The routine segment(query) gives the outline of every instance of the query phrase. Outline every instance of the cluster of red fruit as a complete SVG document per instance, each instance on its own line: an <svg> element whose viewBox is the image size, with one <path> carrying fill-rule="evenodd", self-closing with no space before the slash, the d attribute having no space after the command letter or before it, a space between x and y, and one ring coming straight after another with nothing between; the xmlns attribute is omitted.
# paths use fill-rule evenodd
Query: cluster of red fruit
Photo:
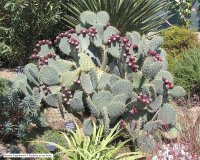
<svg viewBox="0 0 200 160"><path fill-rule="evenodd" d="M108 45L115 41L120 40L120 33L116 33L118 34L113 34L110 36L105 44Z"/></svg>
<svg viewBox="0 0 200 160"><path fill-rule="evenodd" d="M78 44L79 46L79 42L75 39L73 38L69 38L71 39L68 39L68 43L76 48L77 51L79 48Z"/></svg>
<svg viewBox="0 0 200 160"><path fill-rule="evenodd" d="M51 92L50 88L44 85L39 88L39 92L43 91L45 94L46 96L48 93L52 93Z"/></svg>
<svg viewBox="0 0 200 160"><path fill-rule="evenodd" d="M127 57L126 62L133 72L137 72L139 67L137 64L137 63L134 57Z"/></svg>
<svg viewBox="0 0 200 160"><path fill-rule="evenodd" d="M63 33L61 33L59 34L54 41L55 45L56 44L60 41L60 39L64 37L71 38L71 34L72 34L76 32L75 29L71 29Z"/></svg>
<svg viewBox="0 0 200 160"><path fill-rule="evenodd" d="M130 40L125 37L121 37L122 48L123 47L124 47L125 53L124 52L123 56L126 57L130 55L132 54L130 52L131 42L129 41Z"/></svg>
<svg viewBox="0 0 200 160"><path fill-rule="evenodd" d="M126 126L130 125L128 126L132 126L130 124L130 122L133 123L134 123L133 127L136 128L138 126L138 122L137 121L131 122L132 121L134 120L130 119L129 122L126 122L125 120L121 120L120 123L120 128L126 128Z"/></svg>
<svg viewBox="0 0 200 160"><path fill-rule="evenodd" d="M120 128L126 128L126 127L128 124L125 120L121 120L120 123Z"/></svg>
<svg viewBox="0 0 200 160"><path fill-rule="evenodd" d="M40 40L42 41L38 41L38 43L36 45L37 48L39 48L43 45L47 44L48 45L52 45L52 42L49 40Z"/></svg>
<svg viewBox="0 0 200 160"><path fill-rule="evenodd" d="M79 80L74 80L74 84L81 84L81 81Z"/></svg>
<svg viewBox="0 0 200 160"><path fill-rule="evenodd" d="M38 41L37 45L36 43L36 48L34 49L32 55L28 58L32 60L37 59L39 58L38 51L39 51L41 46L46 44L50 46L52 45L52 42L48 40L40 40L42 41Z"/></svg>
<svg viewBox="0 0 200 160"><path fill-rule="evenodd" d="M137 108L133 107L130 111L131 114L133 115L137 113L138 112Z"/></svg>
<svg viewBox="0 0 200 160"><path fill-rule="evenodd" d="M155 51L153 50L151 50L147 53L150 55L154 57L154 61L162 61L162 59L159 54Z"/></svg>
<svg viewBox="0 0 200 160"><path fill-rule="evenodd" d="M90 37L96 37L94 36L98 33L95 27L92 27L88 29L83 29L79 32L77 32L77 35L83 34L84 35L88 34Z"/></svg>
<svg viewBox="0 0 200 160"><path fill-rule="evenodd" d="M126 58L126 62L133 72L137 72L139 67L137 64L136 59L134 57L130 57L131 53L130 54L131 43L126 37L122 37L121 39L122 47L124 47L125 53L122 55ZM133 49L138 49L138 46L137 45L133 45Z"/></svg>
<svg viewBox="0 0 200 160"><path fill-rule="evenodd" d="M138 101L144 103L146 105L150 104L152 101L152 99L148 96L142 93L139 93L139 94L137 98Z"/></svg>
<svg viewBox="0 0 200 160"><path fill-rule="evenodd" d="M48 64L48 59L50 58L54 58L55 59L57 55L54 53L50 52L45 56L40 56L39 59L39 66L44 66L42 65Z"/></svg>
<svg viewBox="0 0 200 160"><path fill-rule="evenodd" d="M167 89L173 89L174 88L174 84L165 78L163 77L162 79Z"/></svg>
<svg viewBox="0 0 200 160"><path fill-rule="evenodd" d="M73 97L72 94L71 90L66 88L65 84L64 86L63 84L61 91L63 93L62 96L64 103L69 105L72 97Z"/></svg>

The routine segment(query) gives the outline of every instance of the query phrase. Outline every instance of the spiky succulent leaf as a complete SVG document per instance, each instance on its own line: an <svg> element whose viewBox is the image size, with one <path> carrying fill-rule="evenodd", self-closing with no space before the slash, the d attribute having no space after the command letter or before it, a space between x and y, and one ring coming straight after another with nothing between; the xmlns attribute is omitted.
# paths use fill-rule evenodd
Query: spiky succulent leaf
<svg viewBox="0 0 200 160"><path fill-rule="evenodd" d="M32 96L26 96L22 101L20 104L20 106L23 110L23 111L27 117L27 115L32 115L36 117L38 114L37 115L38 107L37 103L34 97Z"/></svg>

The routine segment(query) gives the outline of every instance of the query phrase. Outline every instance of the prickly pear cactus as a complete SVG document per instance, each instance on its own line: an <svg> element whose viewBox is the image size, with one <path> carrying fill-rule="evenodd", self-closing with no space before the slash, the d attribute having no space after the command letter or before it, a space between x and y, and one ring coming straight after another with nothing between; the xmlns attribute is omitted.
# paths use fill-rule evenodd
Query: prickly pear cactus
<svg viewBox="0 0 200 160"><path fill-rule="evenodd" d="M109 15L103 11L96 13L89 11L85 11L80 15L81 24L77 25L75 29L71 29L58 35L54 41L44 40L38 41L34 50L31 56L33 63L26 65L24 74L19 76L13 82L13 89L18 89L24 97L29 96L37 97L37 104L45 104L54 107L64 107L74 112L84 112L86 108L90 110L91 115L99 121L103 121L105 125L105 133L108 133L110 125L114 124L122 118L122 126L126 128L132 126L130 130L133 134L133 130L137 128L139 137L137 141L142 150L147 151L146 142L150 143L155 146L154 132L160 131L164 132L168 130L163 126L168 126L170 129L176 126L176 113L173 106L169 101L173 98L178 98L185 95L185 90L180 86L174 86L173 81L173 77L167 70L166 52L159 46L164 42L162 38L157 36L149 38L136 32L129 32L125 35L121 35L119 30L113 26L109 26ZM54 46L57 46L61 51L59 55L55 53ZM84 126L90 126L87 120ZM37 88L38 92L34 92ZM137 127L138 122L140 127Z"/></svg>

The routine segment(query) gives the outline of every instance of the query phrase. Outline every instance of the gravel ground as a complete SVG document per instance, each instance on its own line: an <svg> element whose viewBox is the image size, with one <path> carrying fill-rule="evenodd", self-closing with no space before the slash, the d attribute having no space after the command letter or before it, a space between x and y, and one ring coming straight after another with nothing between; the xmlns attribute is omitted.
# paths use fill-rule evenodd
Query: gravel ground
<svg viewBox="0 0 200 160"><path fill-rule="evenodd" d="M157 155L152 158L151 160L200 160L200 155L192 154L192 153L188 151L187 147L181 144L173 143L175 144L171 144L163 145L162 149L158 150Z"/></svg>

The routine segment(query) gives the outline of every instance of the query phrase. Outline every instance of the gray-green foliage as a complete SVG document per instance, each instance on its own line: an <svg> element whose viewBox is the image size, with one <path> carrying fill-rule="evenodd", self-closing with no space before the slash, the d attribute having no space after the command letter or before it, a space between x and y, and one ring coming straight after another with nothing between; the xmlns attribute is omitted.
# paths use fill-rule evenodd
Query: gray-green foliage
<svg viewBox="0 0 200 160"><path fill-rule="evenodd" d="M108 19L102 20L109 15L103 11L96 14L88 10L81 15L81 19L82 23L77 26L76 29L71 29L57 36L55 42L62 52L63 59L58 55L56 55L53 47L49 41L41 41L37 43L38 49L33 55L35 64L28 64L25 68L24 74L19 74L13 81L13 89L18 90L23 94L25 98L33 96L36 100L36 104L44 104L54 107L65 107L73 112L83 112L89 109L92 116L96 118L97 122L101 121L105 124L104 134L108 133L111 125L115 125L122 117L125 125L131 123L138 132L143 132L139 136L138 142L140 146L144 146L149 139L141 142L140 136L146 135L150 129L150 142L156 143L152 132L156 132L167 125L171 128L176 124L176 114L174 109L170 102L171 98L178 98L185 95L185 90L179 86L174 86L173 81L173 77L167 70L166 52L160 48L162 41L162 37L155 37L149 40L145 35L141 36L138 32L129 32L123 37L115 27L111 26L103 27L108 23ZM91 124L87 119L84 123L84 128L89 128L86 133L91 135ZM136 123L140 123L138 130ZM35 69L29 70L30 66ZM128 130L132 133L137 131L134 131ZM140 147L145 151L145 147ZM164 113L168 113L167 117Z"/></svg>
<svg viewBox="0 0 200 160"><path fill-rule="evenodd" d="M0 111L0 117L1 115L0 124L1 130L0 135L4 141L10 140L10 138L23 138L27 133L29 126L31 122L35 123L37 122L33 119L37 120L40 116L39 107L41 107L37 105L35 100L34 97L30 96L26 96L22 101L20 98L21 94L17 91L13 90L7 96L1 97L0 106L1 104Z"/></svg>

